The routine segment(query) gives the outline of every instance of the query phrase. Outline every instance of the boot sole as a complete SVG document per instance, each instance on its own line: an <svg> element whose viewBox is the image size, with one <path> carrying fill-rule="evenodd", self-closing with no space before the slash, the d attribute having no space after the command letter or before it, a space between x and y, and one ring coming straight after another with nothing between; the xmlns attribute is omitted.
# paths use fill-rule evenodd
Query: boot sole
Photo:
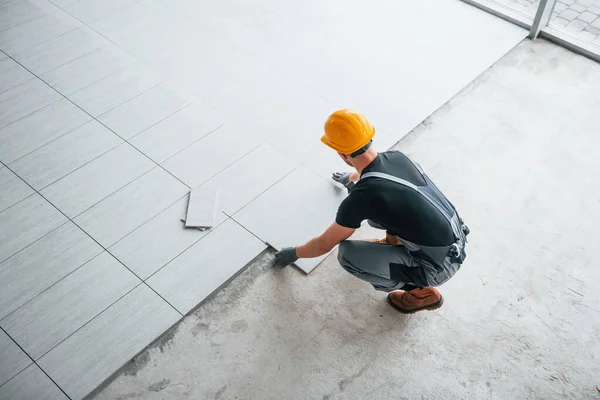
<svg viewBox="0 0 600 400"><path fill-rule="evenodd" d="M435 303L425 306L413 309L408 310L400 308L392 302L390 298L390 294L388 294L387 299L388 304L401 313L406 314L413 314L417 312L428 310L434 310L438 309L443 305L444 301L443 297L440 294L440 299Z"/></svg>

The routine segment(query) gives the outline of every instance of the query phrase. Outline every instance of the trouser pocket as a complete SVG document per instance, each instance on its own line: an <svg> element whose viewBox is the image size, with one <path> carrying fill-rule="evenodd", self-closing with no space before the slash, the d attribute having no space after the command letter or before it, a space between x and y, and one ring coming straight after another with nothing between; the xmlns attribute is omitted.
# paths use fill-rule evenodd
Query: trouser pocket
<svg viewBox="0 0 600 400"><path fill-rule="evenodd" d="M427 279L425 272L422 266L409 266L401 264L395 263L390 263L390 276L392 280L398 281L414 285L420 287L430 286Z"/></svg>

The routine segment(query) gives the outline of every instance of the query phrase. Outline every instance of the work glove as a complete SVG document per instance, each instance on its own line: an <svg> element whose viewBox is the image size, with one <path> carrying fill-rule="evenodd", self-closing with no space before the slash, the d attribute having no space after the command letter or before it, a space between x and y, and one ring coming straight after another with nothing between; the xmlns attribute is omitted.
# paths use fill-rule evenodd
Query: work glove
<svg viewBox="0 0 600 400"><path fill-rule="evenodd" d="M298 256L297 256L295 247L288 247L283 249L275 254L275 260L274 264L278 266L286 266L293 263L298 260Z"/></svg>
<svg viewBox="0 0 600 400"><path fill-rule="evenodd" d="M344 172L336 172L332 174L332 179L337 182L341 184L350 192L351 189L355 186L355 182L350 181L350 173Z"/></svg>

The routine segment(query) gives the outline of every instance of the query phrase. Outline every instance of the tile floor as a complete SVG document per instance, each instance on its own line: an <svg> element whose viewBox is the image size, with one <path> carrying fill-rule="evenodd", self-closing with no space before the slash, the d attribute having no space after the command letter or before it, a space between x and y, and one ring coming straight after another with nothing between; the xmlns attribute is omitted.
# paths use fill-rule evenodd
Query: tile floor
<svg viewBox="0 0 600 400"><path fill-rule="evenodd" d="M81 399L263 251L268 243L278 247L297 244L315 235L332 221L345 192L328 180L329 173L345 166L318 143L324 118L337 107L359 108L375 122L379 147L389 147L525 37L524 31L456 0L434 0L435 7L417 2L401 4L387 0L341 2L259 0L242 4L236 1L148 0L135 1L103 0L0 0L0 399ZM208 232L183 229L182 221L190 187L218 188L223 206L215 228ZM299 262L301 269L309 272L320 260Z"/></svg>

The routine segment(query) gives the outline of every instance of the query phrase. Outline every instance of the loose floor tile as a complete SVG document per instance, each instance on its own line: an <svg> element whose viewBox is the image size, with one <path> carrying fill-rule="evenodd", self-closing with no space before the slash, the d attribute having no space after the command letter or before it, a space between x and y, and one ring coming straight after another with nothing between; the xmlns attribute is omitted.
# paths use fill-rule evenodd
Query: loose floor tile
<svg viewBox="0 0 600 400"><path fill-rule="evenodd" d="M0 94L0 128L4 127L62 98L58 93L39 79L32 79L19 85Z"/></svg>
<svg viewBox="0 0 600 400"><path fill-rule="evenodd" d="M30 187L6 167L0 167L0 212L1 212L32 194L35 192Z"/></svg>
<svg viewBox="0 0 600 400"><path fill-rule="evenodd" d="M0 93L17 86L35 77L28 71L13 60L9 58L0 61Z"/></svg>
<svg viewBox="0 0 600 400"><path fill-rule="evenodd" d="M87 27L81 27L42 44L17 54L14 57L18 62L38 76L76 59L99 48L108 44L107 40Z"/></svg>
<svg viewBox="0 0 600 400"><path fill-rule="evenodd" d="M222 212L217 218L217 224L226 219L226 215L232 215L288 174L296 167L295 163L268 144L263 144L197 188L212 191L219 190L219 208Z"/></svg>
<svg viewBox="0 0 600 400"><path fill-rule="evenodd" d="M158 122L172 115L194 101L194 97L178 89L171 82L166 82L155 87L143 93L118 107L99 117L99 121L123 138L127 139L134 136Z"/></svg>
<svg viewBox="0 0 600 400"><path fill-rule="evenodd" d="M260 140L245 133L242 127L227 122L227 123L166 161L162 164L165 168L191 187L198 186L252 150L260 145Z"/></svg>
<svg viewBox="0 0 600 400"><path fill-rule="evenodd" d="M144 280L173 259L193 244L206 235L209 231L201 231L197 229L186 229L181 219L185 216L188 200L186 196L144 224L111 247L109 251L137 275Z"/></svg>
<svg viewBox="0 0 600 400"><path fill-rule="evenodd" d="M208 187L194 188L190 191L187 210L185 217L185 226L188 228L200 228L205 229L214 227L217 214L220 214L220 210L219 193L218 188L214 189Z"/></svg>
<svg viewBox="0 0 600 400"><path fill-rule="evenodd" d="M70 95L69 98L89 113L95 117L99 116L126 102L163 82L165 79L161 77L155 72L137 62L101 80Z"/></svg>
<svg viewBox="0 0 600 400"><path fill-rule="evenodd" d="M8 315L35 297L102 252L102 248L73 223L68 222L14 255L0 264L0 321Z"/></svg>
<svg viewBox="0 0 600 400"><path fill-rule="evenodd" d="M68 100L64 98L55 102L24 118L23 118L0 130L0 159L4 164L9 164L32 151L41 147L55 139L91 120L92 118Z"/></svg>
<svg viewBox="0 0 600 400"><path fill-rule="evenodd" d="M190 189L159 167L157 167L134 181L78 216L74 221L106 248L111 246L184 196Z"/></svg>
<svg viewBox="0 0 600 400"><path fill-rule="evenodd" d="M153 162L127 143L123 143L44 189L40 193L69 217L74 218L83 212L150 170L156 166Z"/></svg>
<svg viewBox="0 0 600 400"><path fill-rule="evenodd" d="M181 315L144 284L142 284L114 304L39 360L39 364L50 377L74 400L83 398L97 386L151 342L180 319Z"/></svg>
<svg viewBox="0 0 600 400"><path fill-rule="evenodd" d="M42 189L123 142L123 140L99 123L93 120L51 142L14 162L10 166L19 176L37 190Z"/></svg>
<svg viewBox="0 0 600 400"><path fill-rule="evenodd" d="M104 252L81 267L7 317L0 321L0 325L21 347L25 352L35 360L42 356L140 283L139 279L107 252Z"/></svg>
<svg viewBox="0 0 600 400"><path fill-rule="evenodd" d="M225 122L225 117L214 109L200 101L196 102L188 106L144 131L130 140L131 143L149 157L158 163L161 163L200 139L219 127Z"/></svg>
<svg viewBox="0 0 600 400"><path fill-rule="evenodd" d="M2 385L8 381L32 363L31 359L22 351L4 331L0 330L0 397L2 392Z"/></svg>
<svg viewBox="0 0 600 400"><path fill-rule="evenodd" d="M6 259L50 232L67 221L65 217L49 203L36 193L0 213L0 224L3 228L0 232L0 262Z"/></svg>
<svg viewBox="0 0 600 400"><path fill-rule="evenodd" d="M112 45L109 45L95 50L72 61L42 75L41 78L50 85L66 96L95 83L123 69L133 63L134 59L125 52L116 46Z"/></svg>
<svg viewBox="0 0 600 400"><path fill-rule="evenodd" d="M81 23L64 13L58 13L54 15L45 15L34 19L4 31L0 37L0 48L8 54L13 55L58 37L81 26Z"/></svg>
<svg viewBox="0 0 600 400"><path fill-rule="evenodd" d="M279 249L284 247L300 245L319 235L330 225L334 222L337 209L340 203L346 195L346 190L334 186L304 168L298 168L234 215L235 220L262 240ZM314 269L324 257L319 257L312 259L302 259L296 262L297 266L307 273ZM285 207L273 207L274 204L285 204Z"/></svg>
<svg viewBox="0 0 600 400"><path fill-rule="evenodd" d="M40 399L49 400L68 400L67 396L49 379L37 365L31 365L26 369L6 384L0 387L0 400L13 400L17 399L24 400L36 400Z"/></svg>
<svg viewBox="0 0 600 400"><path fill-rule="evenodd" d="M215 229L154 275L146 282L170 303L174 305L182 314L186 314L229 279L267 247L247 231L232 220L228 220Z"/></svg>

